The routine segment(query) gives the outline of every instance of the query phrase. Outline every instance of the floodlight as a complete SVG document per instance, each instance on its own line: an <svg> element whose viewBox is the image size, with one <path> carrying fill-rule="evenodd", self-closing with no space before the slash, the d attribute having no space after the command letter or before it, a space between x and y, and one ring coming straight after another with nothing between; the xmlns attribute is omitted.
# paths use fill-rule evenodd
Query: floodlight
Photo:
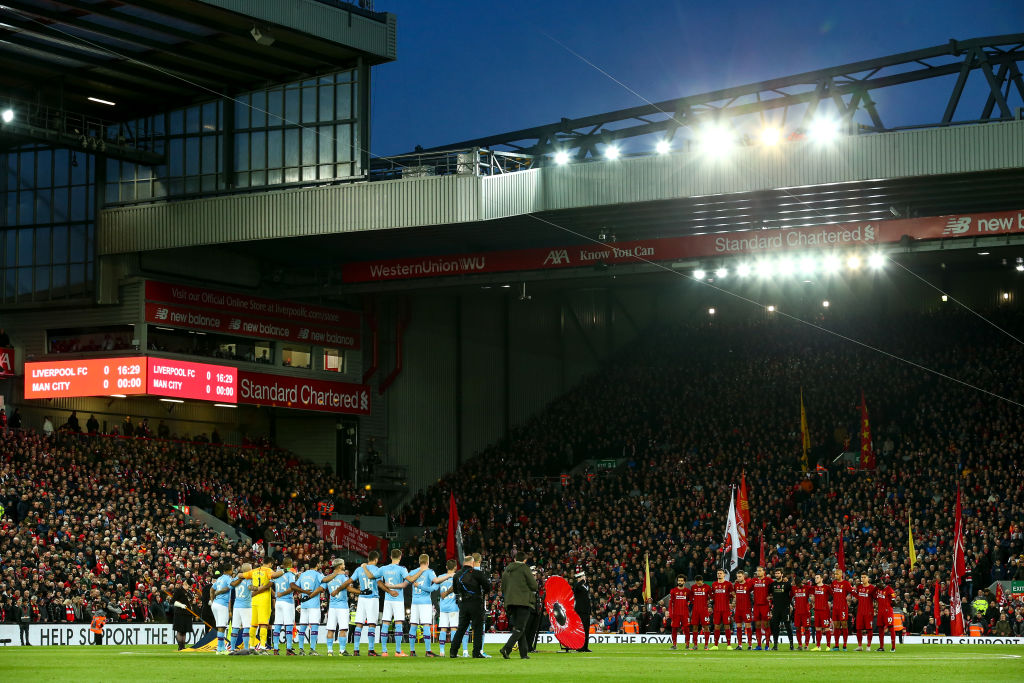
<svg viewBox="0 0 1024 683"><path fill-rule="evenodd" d="M822 303L822 305L824 308L828 308L830 306L830 302L828 300L824 300Z"/></svg>
<svg viewBox="0 0 1024 683"><path fill-rule="evenodd" d="M748 277L751 273L751 268L749 264L743 263L738 266L737 270L737 274L742 278ZM1022 266L1017 269L1024 271L1024 266Z"/></svg>
<svg viewBox="0 0 1024 683"><path fill-rule="evenodd" d="M726 126L716 124L705 127L700 134L700 144L701 148L706 155L714 157L720 157L726 155L735 144L735 137L731 129Z"/></svg>
<svg viewBox="0 0 1024 683"><path fill-rule="evenodd" d="M5 109L2 113L2 119L4 123L10 123L14 118L14 111L11 109Z"/></svg>
<svg viewBox="0 0 1024 683"><path fill-rule="evenodd" d="M795 271L795 265L792 259L787 257L779 259L777 266L777 270L781 276L792 276Z"/></svg>
<svg viewBox="0 0 1024 683"><path fill-rule="evenodd" d="M767 147L773 147L778 145L782 140L782 132L778 127L768 126L761 130L760 136L761 144Z"/></svg>
<svg viewBox="0 0 1024 683"><path fill-rule="evenodd" d="M706 272L702 269L697 269L693 271L693 277L698 280L703 280L706 276Z"/></svg>
<svg viewBox="0 0 1024 683"><path fill-rule="evenodd" d="M857 255L853 255L848 258L846 263L848 268L852 270L856 270L860 268L861 264L861 260Z"/></svg>
<svg viewBox="0 0 1024 683"><path fill-rule="evenodd" d="M876 270L880 269L884 266L885 262L885 256L881 253L875 252L869 255L868 263L869 267Z"/></svg>
<svg viewBox="0 0 1024 683"><path fill-rule="evenodd" d="M829 144L835 141L839 137L840 126L839 121L828 117L817 117L811 122L809 130L809 137L814 141L820 144Z"/></svg>
<svg viewBox="0 0 1024 683"><path fill-rule="evenodd" d="M617 159L620 155L620 150L617 146L609 145L605 148L604 155L608 160L613 160Z"/></svg>
<svg viewBox="0 0 1024 683"><path fill-rule="evenodd" d="M568 163L570 158L568 152L563 150L555 153L554 160L557 165L564 165Z"/></svg>
<svg viewBox="0 0 1024 683"><path fill-rule="evenodd" d="M721 278L725 278L729 273L728 269L724 267L719 267L715 272L716 277Z"/></svg>
<svg viewBox="0 0 1024 683"><path fill-rule="evenodd" d="M712 307L708 309L708 314L711 315L715 315L716 311L716 309Z"/></svg>
<svg viewBox="0 0 1024 683"><path fill-rule="evenodd" d="M659 154L665 154L669 152L671 148L670 143L666 140L659 140L656 145L656 152Z"/></svg>

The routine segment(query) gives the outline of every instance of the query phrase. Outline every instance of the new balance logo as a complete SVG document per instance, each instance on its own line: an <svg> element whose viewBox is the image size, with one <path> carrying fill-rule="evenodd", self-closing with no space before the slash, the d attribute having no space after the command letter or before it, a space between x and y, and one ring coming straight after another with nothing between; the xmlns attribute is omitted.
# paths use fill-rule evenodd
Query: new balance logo
<svg viewBox="0 0 1024 683"><path fill-rule="evenodd" d="M158 321L163 321L168 319L169 313L168 308L164 307L158 307L155 314L155 319Z"/></svg>
<svg viewBox="0 0 1024 683"><path fill-rule="evenodd" d="M239 330L241 326L241 322L238 318L231 318L228 324L228 329L235 331Z"/></svg>
<svg viewBox="0 0 1024 683"><path fill-rule="evenodd" d="M309 338L309 332L308 328L300 328L297 335L297 339L304 340Z"/></svg>
<svg viewBox="0 0 1024 683"><path fill-rule="evenodd" d="M942 231L944 235L960 235L965 233L970 230L971 224L971 217L967 216L960 217L951 217L947 222L946 228Z"/></svg>
<svg viewBox="0 0 1024 683"><path fill-rule="evenodd" d="M364 390L360 392L360 410L369 410L369 396L367 391Z"/></svg>

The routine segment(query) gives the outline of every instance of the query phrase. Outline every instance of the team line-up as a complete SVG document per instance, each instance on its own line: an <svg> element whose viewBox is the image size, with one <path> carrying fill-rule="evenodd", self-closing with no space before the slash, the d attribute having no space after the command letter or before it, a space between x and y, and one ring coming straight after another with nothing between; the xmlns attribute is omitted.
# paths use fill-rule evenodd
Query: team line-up
<svg viewBox="0 0 1024 683"><path fill-rule="evenodd" d="M416 656L415 647L417 627L421 628L428 658L439 656L432 651L433 607L430 594L439 590L439 654L444 657L446 640L458 628L459 612L453 585L456 561L448 560L446 574L438 575L429 568L430 556L420 555L418 570L411 572L400 564L402 551L392 550L392 564L379 567L379 552L371 551L366 562L349 575L342 559L331 560L328 574L321 573L316 562L307 562L304 570L296 576L292 560L286 558L278 569L272 569L269 561L256 568L246 563L237 568L225 567L210 589L210 604L217 631L217 654L248 652L251 638L253 652L280 655L280 645L287 644L286 655L304 655L303 640L309 643L309 655L317 656L322 596L328 596L326 656L332 656L335 643L341 656L350 656L347 650L350 617L349 594L357 595L353 656L359 656L361 643L365 634L369 656L388 656L387 644L390 626L394 628L395 656L405 657L402 648L405 614L404 587L412 586L409 641L410 655ZM380 628L381 654L375 648L377 623L380 618L380 590L384 592L384 608ZM272 648L265 648L266 635L270 631L273 611ZM231 643L227 643L229 623L231 627ZM293 632L297 626L297 652ZM463 640L464 654L468 635Z"/></svg>
<svg viewBox="0 0 1024 683"><path fill-rule="evenodd" d="M678 633L684 632L684 649L698 649L699 634L704 633L704 649L717 650L724 631L725 648L732 651L731 626L736 625L736 650L743 650L745 634L748 650L777 650L781 629L786 628L790 649L794 648L790 617L797 636L797 650L840 650L846 650L849 636L850 595L856 598L856 651L863 651L871 648L877 605L877 624L879 635L879 652L884 651L884 635L889 631L892 651L897 647L892 603L896 593L890 585L872 585L868 574L862 574L856 588L845 579L842 570L836 569L832 583L825 583L822 573L815 574L813 583L798 583L795 575L787 579L781 570L774 570L774 579L767 576L763 567L758 567L752 579L739 570L735 583L728 581L723 570L718 570L716 582L707 585L699 575L690 587L686 587L686 576L677 575L677 584L667 596L672 633L672 649L677 649ZM810 629L813 617L815 646L810 648ZM823 635L826 645L821 648Z"/></svg>

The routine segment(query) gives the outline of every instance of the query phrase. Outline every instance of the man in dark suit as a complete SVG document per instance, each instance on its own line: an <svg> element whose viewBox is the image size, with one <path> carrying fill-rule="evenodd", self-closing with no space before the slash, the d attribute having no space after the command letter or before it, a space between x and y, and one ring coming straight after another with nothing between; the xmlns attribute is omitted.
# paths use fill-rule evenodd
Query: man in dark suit
<svg viewBox="0 0 1024 683"><path fill-rule="evenodd" d="M480 552L466 557L465 562L453 578L453 588L459 603L459 626L452 639L451 658L456 658L458 649L455 644L461 642L471 624L473 632L473 658L486 658L482 652L484 631L484 597L491 586L488 577L478 568L482 560Z"/></svg>
<svg viewBox="0 0 1024 683"><path fill-rule="evenodd" d="M519 551L515 557L515 561L509 564L503 573L501 580L502 591L511 629L511 634L506 644L500 651L503 658L509 659L513 647L518 646L521 659L528 659L528 642L525 636L526 627L538 588L537 580L526 563L526 553Z"/></svg>
<svg viewBox="0 0 1024 683"><path fill-rule="evenodd" d="M575 609L583 624L585 632L585 642L583 647L578 651L583 652L591 652L589 645L591 614L592 607L591 603L590 592L585 573L581 570L575 574L575 582L573 586Z"/></svg>

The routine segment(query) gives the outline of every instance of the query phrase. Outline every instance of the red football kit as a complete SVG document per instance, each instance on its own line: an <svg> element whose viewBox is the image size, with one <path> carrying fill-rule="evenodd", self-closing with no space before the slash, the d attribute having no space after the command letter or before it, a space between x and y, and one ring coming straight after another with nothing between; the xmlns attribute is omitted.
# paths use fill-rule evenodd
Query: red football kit
<svg viewBox="0 0 1024 683"><path fill-rule="evenodd" d="M756 577L750 581L753 585L752 593L753 595L753 620L759 622L767 622L769 619L769 590L773 580L767 577L756 578Z"/></svg>
<svg viewBox="0 0 1024 683"><path fill-rule="evenodd" d="M728 581L717 581L712 584L714 615L714 624L721 624L730 623L731 619L731 614L730 601L734 588L733 584Z"/></svg>
<svg viewBox="0 0 1024 683"><path fill-rule="evenodd" d="M709 601L711 594L711 587L707 584L695 584L690 587L691 601L691 625L696 627L701 626L707 626L710 622Z"/></svg>
<svg viewBox="0 0 1024 683"><path fill-rule="evenodd" d="M871 586L858 585L854 592L857 602L856 627L858 631L865 630L871 631L873 629L875 588Z"/></svg>
<svg viewBox="0 0 1024 683"><path fill-rule="evenodd" d="M830 597L832 592L830 586L825 583L820 586L816 585L812 586L812 594L814 602L814 624L816 629L825 629L830 628Z"/></svg>
<svg viewBox="0 0 1024 683"><path fill-rule="evenodd" d="M794 625L798 628L805 628L809 627L810 610L810 600L811 587L808 583L801 585L796 585L791 588L791 593L794 603Z"/></svg>
<svg viewBox="0 0 1024 683"><path fill-rule="evenodd" d="M690 592L686 587L682 588L676 587L671 590L669 599L671 624L673 629L689 626L690 610Z"/></svg>
<svg viewBox="0 0 1024 683"><path fill-rule="evenodd" d="M754 587L750 579L733 583L733 587L735 598L735 620L737 624L749 624L752 620L751 592Z"/></svg>
<svg viewBox="0 0 1024 683"><path fill-rule="evenodd" d="M853 592L853 588L849 581L844 579L837 581L832 581L831 585L832 595L832 617L833 621L848 621L848 607L847 596Z"/></svg>
<svg viewBox="0 0 1024 683"><path fill-rule="evenodd" d="M890 634L892 651L895 651L896 637L896 633L894 627L894 619L892 601L896 596L895 592L891 586L887 586L880 588L876 588L875 597L877 605L877 620L879 635L879 644L881 649L884 649L884 636L887 628Z"/></svg>
<svg viewBox="0 0 1024 683"><path fill-rule="evenodd" d="M816 645L820 647L823 634L826 634L826 646L831 648L831 643L832 635L831 630L830 607L829 603L832 592L830 586L824 583L821 585L814 585L811 590L814 603L814 618ZM838 647L838 633L835 639Z"/></svg>
<svg viewBox="0 0 1024 683"><path fill-rule="evenodd" d="M892 602L895 597L895 593L892 587L888 586L875 589L875 598L877 605L877 621L880 631L883 627L890 628L893 626L893 609Z"/></svg>

